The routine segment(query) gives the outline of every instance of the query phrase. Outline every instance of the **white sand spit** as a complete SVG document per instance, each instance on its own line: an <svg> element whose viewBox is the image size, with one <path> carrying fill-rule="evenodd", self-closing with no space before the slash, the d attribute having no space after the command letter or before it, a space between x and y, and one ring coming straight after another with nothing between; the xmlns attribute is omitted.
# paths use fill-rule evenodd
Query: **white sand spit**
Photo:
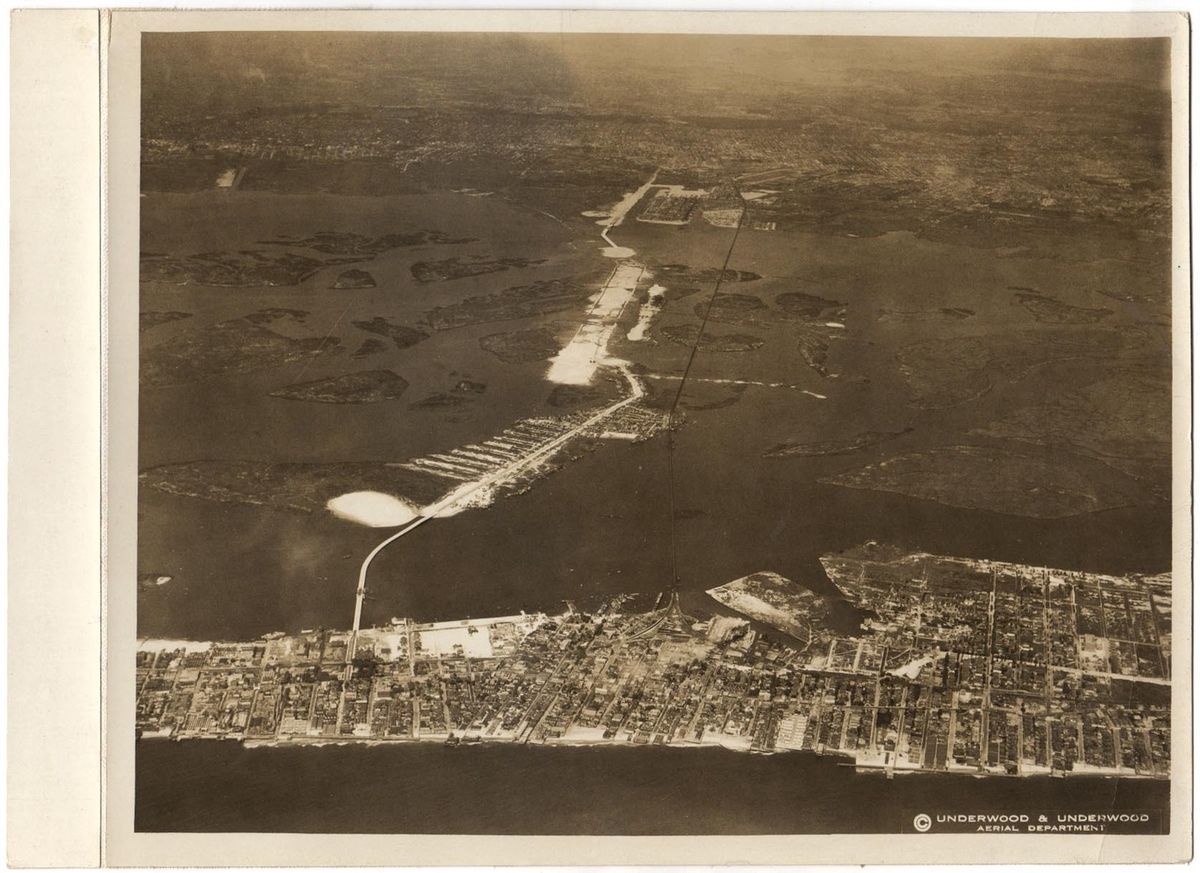
<svg viewBox="0 0 1200 873"><path fill-rule="evenodd" d="M638 312L638 322L627 332L627 340L632 341L644 341L647 337L647 331L654 317L662 307L662 299L667 289L663 286L654 283L648 290L649 299L642 304Z"/></svg>
<svg viewBox="0 0 1200 873"><path fill-rule="evenodd" d="M392 495L371 491L358 491L344 494L327 501L327 508L338 517L371 527L394 527L408 523L417 517L417 511L414 506Z"/></svg>
<svg viewBox="0 0 1200 873"><path fill-rule="evenodd" d="M546 378L555 384L586 385L592 381L598 367L608 361L607 346L625 305L632 296L644 267L631 261L618 266L601 292L592 298L589 312L580 328L568 344L552 359Z"/></svg>

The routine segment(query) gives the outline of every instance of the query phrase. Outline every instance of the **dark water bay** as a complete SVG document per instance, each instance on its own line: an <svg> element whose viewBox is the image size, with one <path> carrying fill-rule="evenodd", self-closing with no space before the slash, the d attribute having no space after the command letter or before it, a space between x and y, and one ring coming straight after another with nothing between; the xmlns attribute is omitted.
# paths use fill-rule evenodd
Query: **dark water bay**
<svg viewBox="0 0 1200 873"><path fill-rule="evenodd" d="M752 572L770 569L822 591L830 591L818 557L872 540L930 552L1108 572L1160 572L1169 568L1170 531L1167 507L1135 507L1057 520L1030 519L943 506L934 502L820 484L815 479L848 463L838 458L767 460L748 450L754 439L740 434L736 415L709 414L726 420L687 427L677 435L675 545L671 545L665 437L639 445L605 445L539 482L532 490L482 511L470 511L428 523L383 552L372 567L365 621L378 623L399 615L428 620L558 609L564 600L583 601L598 595L666 590L671 584L673 554L680 590L697 593ZM178 576L176 581L142 595L138 628L143 635L247 640L266 632L348 624L359 561L384 534L330 517L281 512L146 492L142 508L142 564Z"/></svg>

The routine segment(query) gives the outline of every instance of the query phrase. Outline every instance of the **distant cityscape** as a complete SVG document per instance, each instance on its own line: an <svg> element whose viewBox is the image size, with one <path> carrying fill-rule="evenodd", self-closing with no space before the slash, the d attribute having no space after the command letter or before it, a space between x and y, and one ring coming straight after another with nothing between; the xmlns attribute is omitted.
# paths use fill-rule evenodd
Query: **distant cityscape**
<svg viewBox="0 0 1200 873"><path fill-rule="evenodd" d="M752 205L747 227L868 235L902 226L936 239L975 243L1010 234L1025 244L1043 232L1109 234L1113 223L1130 224L1163 242L1169 235L1169 194L1162 178L1165 95L1135 75L1121 79L1108 61L1102 96L1094 79L1023 74L1018 99L1003 76L976 74L946 83L979 57L954 55L951 67L853 65L844 78L818 84L801 76L781 87L778 70L794 56L739 41L694 38L667 86L646 89L647 75L662 76L649 41L405 35L366 41L322 35L290 36L292 51L278 58L230 39L198 39L194 77L152 76L143 99L143 182L171 189L214 187L283 191L343 188L360 193L473 186L545 209L565 191L622 187L657 167L701 188L735 177L744 188L771 188L774 197ZM687 204L663 197L648 220L672 223L686 219ZM148 65L170 67L169 41L150 41ZM529 86L555 74L587 81L574 89ZM255 57L257 63L242 72L217 60L225 51ZM820 69L830 48L811 44L795 50ZM458 51L472 59L469 72L445 61ZM744 71L736 80L718 72L733 64ZM264 56L275 60L275 75L263 75ZM611 67L614 52L626 61L619 71ZM296 68L293 53L304 56L304 70Z"/></svg>
<svg viewBox="0 0 1200 873"><path fill-rule="evenodd" d="M842 597L826 598L773 572L756 573L707 592L727 611L702 619L684 614L676 592L664 593L650 612L631 611L624 596L594 610L429 623L398 619L381 628L269 635L250 642L141 641L137 657L137 731L142 738L224 738L259 744L432 741L452 745L502 741L536 744L716 745L757 754L798 750L849 757L859 769L899 772L936 771L1009 776L1090 774L1168 778L1170 766L1170 576L1115 576L915 553L871 543L842 554L824 556L821 564ZM829 616L835 608L860 610L861 629L854 635L834 631Z"/></svg>

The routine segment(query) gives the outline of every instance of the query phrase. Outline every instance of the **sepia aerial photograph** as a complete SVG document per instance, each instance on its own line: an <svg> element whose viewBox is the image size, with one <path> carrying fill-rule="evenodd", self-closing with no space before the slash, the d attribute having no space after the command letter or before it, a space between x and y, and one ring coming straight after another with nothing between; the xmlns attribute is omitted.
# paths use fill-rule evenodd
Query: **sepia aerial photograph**
<svg viewBox="0 0 1200 873"><path fill-rule="evenodd" d="M1170 831L1172 662L1172 40L373 31L147 32L141 36L137 482L136 831L152 833L643 835L1011 833L1164 835Z"/></svg>

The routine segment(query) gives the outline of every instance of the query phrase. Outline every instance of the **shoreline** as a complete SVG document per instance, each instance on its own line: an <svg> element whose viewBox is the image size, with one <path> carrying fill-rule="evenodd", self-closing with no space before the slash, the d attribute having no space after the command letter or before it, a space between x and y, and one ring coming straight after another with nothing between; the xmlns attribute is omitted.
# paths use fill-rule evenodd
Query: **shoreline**
<svg viewBox="0 0 1200 873"><path fill-rule="evenodd" d="M447 734L424 737L314 737L260 738L211 736L140 736L137 740L162 744L169 742L181 744L222 742L235 744L247 749L270 749L342 747L433 746L454 748L518 746L535 748L582 749L622 748L709 749L762 756L793 754L831 760L835 765L853 768L857 774L868 776L935 775L982 778L1031 779L1094 779L1171 783L1171 774L1158 775L1132 772L1109 772L1095 768L1058 772L1043 767L1028 773L1009 773L975 769L965 765L955 765L942 769L908 766L889 769L886 765L860 761L853 755L844 752L789 748L760 750L720 741L691 741L658 743L613 739L599 741L556 739L535 742L509 737L461 737L457 743L450 743Z"/></svg>

